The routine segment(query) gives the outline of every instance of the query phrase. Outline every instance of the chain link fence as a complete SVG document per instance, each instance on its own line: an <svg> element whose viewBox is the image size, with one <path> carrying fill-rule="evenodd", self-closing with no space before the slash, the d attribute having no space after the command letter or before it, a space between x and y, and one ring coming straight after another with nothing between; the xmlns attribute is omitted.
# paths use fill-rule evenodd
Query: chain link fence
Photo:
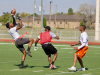
<svg viewBox="0 0 100 75"><path fill-rule="evenodd" d="M51 33L52 32L56 34L56 35L60 37L60 40L69 41L67 40L74 41L78 41L80 36L80 31L78 30L62 29L52 29ZM24 34L26 31L27 33L28 34L23 37L25 38L30 38L30 37L34 39L36 39L41 31L41 29L33 29L35 30L27 29L24 28L18 31L20 35ZM0 39L12 39L12 38L9 34L7 29L1 29L0 32ZM94 40L95 36L95 30L86 30L87 33L89 38L89 41L96 41ZM31 32L32 30L32 34ZM31 34L31 35L30 36L30 34Z"/></svg>

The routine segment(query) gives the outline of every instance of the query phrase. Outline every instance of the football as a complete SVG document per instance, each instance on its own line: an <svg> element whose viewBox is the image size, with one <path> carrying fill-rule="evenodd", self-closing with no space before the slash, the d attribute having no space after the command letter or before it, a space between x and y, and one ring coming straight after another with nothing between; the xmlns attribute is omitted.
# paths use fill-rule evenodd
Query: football
<svg viewBox="0 0 100 75"><path fill-rule="evenodd" d="M13 17L16 13L16 10L14 9L12 9L11 14Z"/></svg>

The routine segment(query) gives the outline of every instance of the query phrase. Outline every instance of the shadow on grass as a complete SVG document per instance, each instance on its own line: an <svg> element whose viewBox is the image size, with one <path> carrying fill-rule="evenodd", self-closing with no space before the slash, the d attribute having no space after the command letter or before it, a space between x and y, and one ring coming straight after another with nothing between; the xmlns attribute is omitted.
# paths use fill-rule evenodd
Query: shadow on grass
<svg viewBox="0 0 100 75"><path fill-rule="evenodd" d="M49 68L49 66L42 66L45 68ZM58 68L61 66L56 66Z"/></svg>
<svg viewBox="0 0 100 75"><path fill-rule="evenodd" d="M85 70L88 70L88 68L85 68ZM76 71L78 71L77 69Z"/></svg>
<svg viewBox="0 0 100 75"><path fill-rule="evenodd" d="M15 66L19 66L19 68L21 64L16 65L15 63ZM24 65L26 68L30 66L27 65Z"/></svg>
<svg viewBox="0 0 100 75"><path fill-rule="evenodd" d="M23 65L27 68L29 68L40 67L49 68L49 66L33 66ZM17 64L17 66L15 63L15 67L16 66L20 67L21 64ZM56 66L58 68L61 66Z"/></svg>

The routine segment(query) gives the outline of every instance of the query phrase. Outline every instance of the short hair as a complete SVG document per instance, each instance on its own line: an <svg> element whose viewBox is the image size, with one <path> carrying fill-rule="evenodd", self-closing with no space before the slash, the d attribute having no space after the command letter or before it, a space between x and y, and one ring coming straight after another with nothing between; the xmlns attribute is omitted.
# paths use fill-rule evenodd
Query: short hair
<svg viewBox="0 0 100 75"><path fill-rule="evenodd" d="M85 31L86 28L86 25L81 25Z"/></svg>
<svg viewBox="0 0 100 75"><path fill-rule="evenodd" d="M9 28L9 22L7 22L6 27L7 28Z"/></svg>

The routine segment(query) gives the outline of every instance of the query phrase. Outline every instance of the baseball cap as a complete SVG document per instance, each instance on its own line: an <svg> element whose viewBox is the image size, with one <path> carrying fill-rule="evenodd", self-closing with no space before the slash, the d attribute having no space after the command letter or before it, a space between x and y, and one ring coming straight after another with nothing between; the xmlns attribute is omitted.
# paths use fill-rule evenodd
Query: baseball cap
<svg viewBox="0 0 100 75"><path fill-rule="evenodd" d="M51 30L50 26L45 26L47 27L43 27L49 30L50 31Z"/></svg>

